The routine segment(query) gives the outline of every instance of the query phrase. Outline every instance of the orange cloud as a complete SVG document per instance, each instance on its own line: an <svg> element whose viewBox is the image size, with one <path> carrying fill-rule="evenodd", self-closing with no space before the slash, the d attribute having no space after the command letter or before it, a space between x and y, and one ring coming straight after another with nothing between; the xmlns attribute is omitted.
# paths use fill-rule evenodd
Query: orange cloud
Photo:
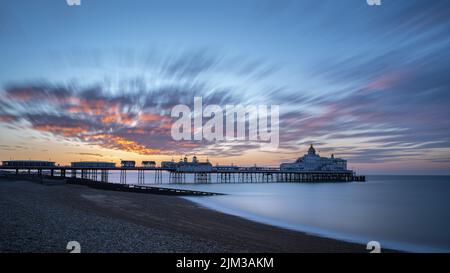
<svg viewBox="0 0 450 273"><path fill-rule="evenodd" d="M165 116L162 116L158 114L148 113L141 113L143 114L139 115L139 121L144 122L148 122L159 121L165 118Z"/></svg>
<svg viewBox="0 0 450 273"><path fill-rule="evenodd" d="M106 113L113 113L118 111L119 103L113 102L101 99L78 99L78 101L75 101L73 105L68 106L66 110L71 113L80 113L99 116Z"/></svg>
<svg viewBox="0 0 450 273"><path fill-rule="evenodd" d="M39 131L45 132L49 132L55 134L61 135L65 137L72 137L82 135L89 132L89 131L80 127L70 127L55 125L45 124L43 125L37 125L33 126L33 128Z"/></svg>
<svg viewBox="0 0 450 273"><path fill-rule="evenodd" d="M135 120L132 115L131 115L127 113L113 112L115 113L106 113L101 119L102 123L106 124L113 123L119 123L127 125L132 125L135 121Z"/></svg>
<svg viewBox="0 0 450 273"><path fill-rule="evenodd" d="M103 146L107 148L119 150L136 153L144 155L159 154L161 151L158 149L151 149L132 140L127 139L123 137L107 134L97 134L92 136L86 137L86 140L99 142Z"/></svg>
<svg viewBox="0 0 450 273"><path fill-rule="evenodd" d="M158 126L162 129L165 129L170 130L172 126L172 124L170 123L165 122L165 123L160 124L160 126Z"/></svg>
<svg viewBox="0 0 450 273"><path fill-rule="evenodd" d="M16 120L16 117L9 115L0 115L0 122L1 122L9 123Z"/></svg>
<svg viewBox="0 0 450 273"><path fill-rule="evenodd" d="M146 134L149 132L147 131L142 129L136 128L130 128L132 129L128 129L127 132L127 133L132 134Z"/></svg>
<svg viewBox="0 0 450 273"><path fill-rule="evenodd" d="M14 92L8 93L7 97L8 96L11 99L19 100L23 101L27 101L32 99L36 97L37 94L36 89L32 88L22 88L20 89L14 89Z"/></svg>

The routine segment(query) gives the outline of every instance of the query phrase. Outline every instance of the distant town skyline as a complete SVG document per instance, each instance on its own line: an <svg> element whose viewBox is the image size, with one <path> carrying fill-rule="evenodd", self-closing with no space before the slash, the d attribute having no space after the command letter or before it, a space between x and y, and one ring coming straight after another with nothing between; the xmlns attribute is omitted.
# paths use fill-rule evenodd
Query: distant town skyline
<svg viewBox="0 0 450 273"><path fill-rule="evenodd" d="M328 157L333 154L348 161L348 168L367 174L450 174L450 50L450 12L447 1L382 1L382 6L369 6L366 0L340 1L323 0L281 1L266 0L236 1L109 1L105 0L85 1L79 6L68 6L66 1L22 1L4 0L0 5L0 160L19 159L51 160L63 164L81 160L118 162L122 159L137 160L179 160L180 156L196 154L202 160L209 158L212 163L246 165L277 166L283 162L291 162L306 153L310 144L314 144L319 154ZM200 96L206 104L280 105L280 138L278 151L261 151L255 142L174 141L171 136L171 109L178 104L191 105L195 96Z"/></svg>

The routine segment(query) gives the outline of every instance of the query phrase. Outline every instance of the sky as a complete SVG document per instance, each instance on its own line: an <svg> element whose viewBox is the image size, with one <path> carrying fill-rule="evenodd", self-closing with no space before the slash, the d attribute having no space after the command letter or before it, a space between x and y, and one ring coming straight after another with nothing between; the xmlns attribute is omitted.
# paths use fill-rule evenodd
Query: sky
<svg viewBox="0 0 450 273"><path fill-rule="evenodd" d="M283 162L290 162L305 153L311 143L322 156L334 155L348 160L350 168L362 173L411 174L450 174L450 42L450 1L382 0L381 6L369 6L365 0L336 1L332 0L270 0L220 1L82 0L80 6L68 6L65 0L26 1L22 0L0 0L0 160L17 159L32 159L51 160L63 164L81 160L108 161L118 162L122 159L163 161L196 155L202 160L225 164L276 166ZM171 109L178 104L193 105L194 96L202 96L204 104L280 105L280 145L276 151L262 151L257 143L246 141L234 142L176 141L171 138Z"/></svg>

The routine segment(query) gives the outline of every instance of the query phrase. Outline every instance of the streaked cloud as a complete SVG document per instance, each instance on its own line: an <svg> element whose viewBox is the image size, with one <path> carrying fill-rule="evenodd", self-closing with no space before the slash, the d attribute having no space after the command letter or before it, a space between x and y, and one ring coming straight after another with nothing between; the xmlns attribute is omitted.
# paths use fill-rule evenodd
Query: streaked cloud
<svg viewBox="0 0 450 273"><path fill-rule="evenodd" d="M245 3L228 2L220 3L220 10L205 2L185 6L182 18L168 20L167 7L162 3L151 7L159 12L151 16L138 12L149 4L144 0L129 9L113 2L107 14L94 3L89 10L93 14L102 15L108 27L100 29L89 20L81 23L68 15L68 19L79 23L80 33L63 31L54 26L35 26L29 22L42 22L14 14L28 29L29 39L13 36L15 22L7 22L8 32L0 32L4 41L0 47L3 61L0 67L1 77L0 124L12 130L33 130L53 140L97 145L105 149L148 155L195 153L206 156L239 157L258 154L255 158L266 159L257 152L259 146L250 142L242 143L174 142L170 136L170 109L177 104L192 105L194 96L202 96L204 104L280 104L280 150L276 153L263 153L271 162L291 160L303 153L309 143L314 143L320 152L349 158L352 163L387 167L393 164L450 169L448 162L450 145L450 81L447 77L450 73L450 12L448 1L386 1L375 10L362 1L306 1L249 1ZM132 11L136 19L125 32L115 19L123 13ZM58 41L50 50L47 41L56 33L66 38L67 44ZM106 31L113 28L123 35L120 39ZM3 144L2 149L22 149ZM32 34L39 27L39 38ZM15 20L12 12L6 20ZM35 44L32 50L24 45Z"/></svg>

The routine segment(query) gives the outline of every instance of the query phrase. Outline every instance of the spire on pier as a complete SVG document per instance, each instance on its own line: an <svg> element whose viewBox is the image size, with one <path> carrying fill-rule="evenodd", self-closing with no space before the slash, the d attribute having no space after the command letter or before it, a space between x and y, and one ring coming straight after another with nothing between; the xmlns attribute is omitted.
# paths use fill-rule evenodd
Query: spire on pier
<svg viewBox="0 0 450 273"><path fill-rule="evenodd" d="M308 150L308 155L315 155L316 153L316 152L312 144L311 144L309 149Z"/></svg>

